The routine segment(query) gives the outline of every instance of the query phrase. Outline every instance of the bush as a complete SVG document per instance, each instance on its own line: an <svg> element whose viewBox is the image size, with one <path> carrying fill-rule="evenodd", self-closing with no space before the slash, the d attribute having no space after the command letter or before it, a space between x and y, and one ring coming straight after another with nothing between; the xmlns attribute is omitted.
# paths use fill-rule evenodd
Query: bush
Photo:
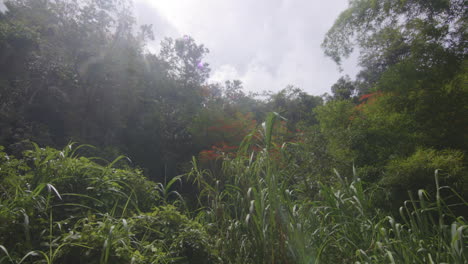
<svg viewBox="0 0 468 264"><path fill-rule="evenodd" d="M415 192L420 189L433 190L435 189L433 177L432 176L435 170L439 170L439 179L441 185L447 185L452 187L460 193L467 194L466 183L468 179L468 172L464 164L464 156L462 152L457 150L445 150L439 151L432 149L428 149L420 148L412 155L406 158L395 159L389 162L385 169L385 175L381 182L384 188L388 190L390 200L393 204L397 205L401 204L404 200L409 199L407 192L410 191Z"/></svg>
<svg viewBox="0 0 468 264"><path fill-rule="evenodd" d="M168 203L159 198L159 185L146 179L139 170L128 168L116 169L115 165L122 157L104 166L84 157L77 157L75 149L71 144L61 151L50 148L40 148L34 144L34 149L26 151L21 159L8 156L0 146L0 249L5 253L0 263L7 259L14 264L24 258L38 262L55 263L215 263L219 260L211 249L211 241L202 226L181 213L172 205L160 206Z"/></svg>

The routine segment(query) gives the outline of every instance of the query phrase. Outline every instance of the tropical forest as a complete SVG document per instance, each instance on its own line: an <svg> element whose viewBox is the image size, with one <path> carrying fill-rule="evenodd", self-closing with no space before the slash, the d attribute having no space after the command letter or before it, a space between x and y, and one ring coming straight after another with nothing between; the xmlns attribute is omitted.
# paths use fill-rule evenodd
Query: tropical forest
<svg viewBox="0 0 468 264"><path fill-rule="evenodd" d="M138 22L131 0L4 0L0 14L0 264L45 263L49 264L226 263L244 264L391 263L468 263L468 6L465 0L349 0L324 34L313 38L320 39L322 55L340 71L348 58L354 57L360 70L354 75L342 74L325 93L315 94L292 83L274 91L254 91L246 89L242 80L232 79L213 82L208 46L195 39L189 32L178 37L161 36L158 28ZM148 48L155 39L160 39L158 49ZM321 1L314 1L317 10Z"/></svg>

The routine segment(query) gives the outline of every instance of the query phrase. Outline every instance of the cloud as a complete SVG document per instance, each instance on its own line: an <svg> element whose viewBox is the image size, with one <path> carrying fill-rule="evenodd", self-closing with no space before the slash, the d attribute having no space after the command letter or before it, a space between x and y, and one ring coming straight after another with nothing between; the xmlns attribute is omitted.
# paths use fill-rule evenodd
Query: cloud
<svg viewBox="0 0 468 264"><path fill-rule="evenodd" d="M166 37L179 37L179 32L169 20L161 14L160 10L159 10L151 4L151 1L143 0L135 0L134 5L134 12L138 25L152 25L153 32L155 37L154 41L149 43L148 48L153 52L158 52L159 48L159 43Z"/></svg>
<svg viewBox="0 0 468 264"><path fill-rule="evenodd" d="M239 73L235 67L229 64L225 64L218 67L212 74L210 79L214 82L220 82L220 83L226 80L240 79L241 77Z"/></svg>
<svg viewBox="0 0 468 264"><path fill-rule="evenodd" d="M312 1L308 0L243 0L229 1L211 0L136 0L137 15L143 21L150 21L156 29L160 27L160 34L178 38L187 33L211 50L206 59L212 69L212 80L221 82L227 79L238 79L243 81L245 88L250 91L272 90L277 91L289 84L298 86L310 93L318 95L329 91L331 86L340 77L337 67L330 59L325 57L320 45L326 32L331 26L338 15L347 5L347 0ZM354 75L357 71L355 58L344 65L345 72Z"/></svg>
<svg viewBox="0 0 468 264"><path fill-rule="evenodd" d="M8 9L5 5L5 3L4 5L5 0L0 0L0 13L5 13Z"/></svg>

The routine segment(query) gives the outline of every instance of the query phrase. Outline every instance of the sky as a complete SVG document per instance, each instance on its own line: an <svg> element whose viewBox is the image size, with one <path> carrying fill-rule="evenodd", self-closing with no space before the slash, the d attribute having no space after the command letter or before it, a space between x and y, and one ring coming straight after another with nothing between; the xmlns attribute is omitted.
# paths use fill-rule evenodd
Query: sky
<svg viewBox="0 0 468 264"><path fill-rule="evenodd" d="M336 64L329 58L325 56L320 46L326 33L340 13L347 8L347 0L179 0L135 0L135 14L140 24L152 24L156 39L149 48L157 51L160 40L166 36L176 38L189 34L198 44L204 44L210 51L205 62L209 63L212 70L210 81L220 82L237 79L242 81L247 91L261 92L265 90L278 91L289 85L298 86L310 94L319 95L330 92L330 88L341 75L348 74L352 77L357 73L356 55L344 62L344 72L340 73Z"/></svg>

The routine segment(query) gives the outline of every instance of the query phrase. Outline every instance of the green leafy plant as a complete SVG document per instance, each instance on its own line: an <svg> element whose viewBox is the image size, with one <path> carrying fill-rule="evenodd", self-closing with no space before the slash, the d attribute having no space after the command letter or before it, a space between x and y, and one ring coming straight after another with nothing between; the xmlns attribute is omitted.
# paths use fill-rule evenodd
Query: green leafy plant
<svg viewBox="0 0 468 264"><path fill-rule="evenodd" d="M80 148L70 144L60 151L50 148L43 148L33 145L33 150L26 151L22 159L17 159L0 152L0 178L2 185L0 196L0 218L2 222L0 233L1 249L3 254L0 263L28 263L32 262L59 263L141 263L169 263L189 261L193 263L217 262L218 258L204 227L180 213L176 207L169 205L169 195L176 193L169 188L179 179L175 178L166 185L154 183L144 178L139 170L114 168L122 156L104 166L94 162L87 158L77 156L75 151Z"/></svg>

